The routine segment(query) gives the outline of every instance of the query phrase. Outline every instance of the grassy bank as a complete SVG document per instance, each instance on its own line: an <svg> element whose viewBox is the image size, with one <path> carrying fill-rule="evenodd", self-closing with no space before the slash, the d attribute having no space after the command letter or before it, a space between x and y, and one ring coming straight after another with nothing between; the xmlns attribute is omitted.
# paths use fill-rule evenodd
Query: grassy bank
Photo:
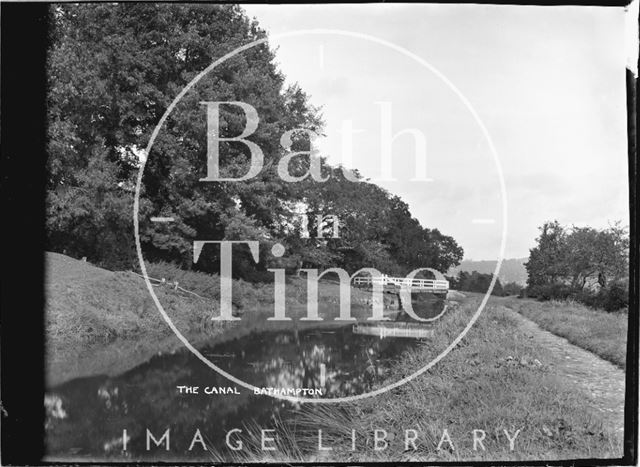
<svg viewBox="0 0 640 467"><path fill-rule="evenodd" d="M52 386L73 378L97 374L115 375L141 364L159 352L170 352L184 347L163 319L151 297L142 278L131 272L111 272L60 254L47 253L45 294L47 300L45 318L47 342L47 385ZM217 322L210 319L219 314L219 277L195 272L184 271L167 264L149 264L148 276L165 280L165 284L158 284L154 289L167 314L181 333L193 344L220 342L246 335L254 331L296 326L300 327L329 327L345 324L333 321L339 310L339 287L338 283L322 282L319 288L319 315L326 321L316 322L298 321L306 312L306 284L304 280L295 278L286 284L286 315L294 319L289 322L275 322L266 320L274 314L274 284L254 284L238 280L233 280L233 310L242 321L230 322ZM352 315L359 320L371 316L371 293L352 288L351 300ZM175 289L174 282L197 295Z"/></svg>
<svg viewBox="0 0 640 467"><path fill-rule="evenodd" d="M325 406L302 406L290 426L274 421L281 435L273 460L288 461L303 460L311 462L342 461L358 463L369 461L452 461L557 459L620 457L622 448L620 437L605 422L601 413L591 412L579 387L570 387L554 365L554 355L519 327L523 319L505 307L516 309L515 303L545 306L540 302L494 298L458 346L433 368L400 387L376 397L349 404ZM61 255L49 255L47 285L48 376L50 385L69 378L99 373L118 374L149 359L153 354L184 348L161 318L141 278L131 273L109 272ZM196 291L202 298L180 292L165 284L156 288L158 296L176 325L192 342L230 339L254 331L284 324L266 321L273 313L273 286L234 282L235 308L243 319L240 324L211 322L212 313L217 313L216 278L177 272L160 265L148 274L180 283L182 287ZM403 353L378 384L378 388L411 374L441 353L468 323L482 297L470 293L457 307L435 323L433 338ZM287 315L300 318L307 290L296 279L287 285ZM241 452L212 453L212 460L266 461L271 452L261 452L259 444ZM338 284L324 283L321 288L321 316L328 318L337 314ZM371 314L366 302L371 295L354 289L352 305L361 319ZM376 450L372 442L375 429L385 429L386 449ZM407 430L416 430L415 449L405 446ZM474 446L473 430L483 430L482 447ZM322 444L331 451L318 451L318 430L322 429ZM351 451L352 429L357 433L355 451ZM437 448L447 431L450 441ZM507 436L513 437L520 430L512 448ZM336 325L334 321L323 321L322 326Z"/></svg>
<svg viewBox="0 0 640 467"><path fill-rule="evenodd" d="M328 406L304 407L293 434L282 441L280 452L286 452L287 460L298 458L314 461L454 461L556 459L614 457L622 456L621 438L602 423L602 417L585 406L583 394L577 388L567 388L554 372L553 356L519 329L518 320L510 311L491 303L459 345L432 369L405 385L379 396L354 403ZM469 320L479 301L478 297L471 297L454 313L445 316L437 326L435 338L421 346L406 352L392 369L386 383L395 381L414 372L440 352ZM387 449L376 451L373 446L374 429L386 429ZM413 428L419 433L415 448L405 449L405 432ZM484 450L478 445L474 450L472 430L483 430L486 436L483 442ZM331 451L318 452L317 429L323 429L323 446L332 447ZM512 450L503 429L513 437L516 430L521 430ZM450 436L453 448L446 443L438 450L445 428ZM351 451L352 429L358 433L356 452ZM237 460L265 460L264 452Z"/></svg>
<svg viewBox="0 0 640 467"><path fill-rule="evenodd" d="M46 344L46 381L50 387L71 378L96 374L115 374L133 367L149 358L160 350L172 350L178 348L179 342L168 327L162 323L160 317L142 279L131 273L123 272L111 272L60 254L47 253L45 288L46 303L45 316ZM172 296L170 291L159 288L157 292L161 300L167 304L168 312L180 310L176 325L184 329L195 328L198 318L206 309L205 301L197 298ZM213 334L216 329L208 329Z"/></svg>
<svg viewBox="0 0 640 467"><path fill-rule="evenodd" d="M626 352L628 317L627 312L615 312L611 313L599 310L595 310L573 301L555 301L541 302L529 299L519 299L511 297L491 299L516 311L537 324L542 328L566 339L573 344L589 351L611 362L624 369L626 365Z"/></svg>

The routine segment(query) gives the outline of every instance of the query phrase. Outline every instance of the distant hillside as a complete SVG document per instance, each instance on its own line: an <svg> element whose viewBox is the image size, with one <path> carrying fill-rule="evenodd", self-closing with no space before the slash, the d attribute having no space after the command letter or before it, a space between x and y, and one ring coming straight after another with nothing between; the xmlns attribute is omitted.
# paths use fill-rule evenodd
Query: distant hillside
<svg viewBox="0 0 640 467"><path fill-rule="evenodd" d="M527 272L524 265L529 258L514 258L510 259L505 259L502 263L499 273L499 278L502 283L511 282L515 282L522 285L526 285L527 277ZM460 271L464 271L468 272L477 271L480 273L492 273L495 269L497 261L493 260L474 261L472 260L463 260L460 265L449 270L447 275L453 276L457 275Z"/></svg>

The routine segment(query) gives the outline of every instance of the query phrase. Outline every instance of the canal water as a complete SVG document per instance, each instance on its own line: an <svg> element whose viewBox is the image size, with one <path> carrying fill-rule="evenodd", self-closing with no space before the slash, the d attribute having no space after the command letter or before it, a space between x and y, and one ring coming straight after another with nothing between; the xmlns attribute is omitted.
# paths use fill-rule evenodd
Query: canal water
<svg viewBox="0 0 640 467"><path fill-rule="evenodd" d="M46 430L48 458L88 460L150 460L173 459L211 460L211 451L228 452L225 436L230 430L239 429L246 433L249 426L271 428L280 420L286 423L296 422L301 405L254 393L222 377L185 349L176 353L156 356L149 361L121 375L114 377L98 376L73 380L52 389L46 394L45 403L47 410ZM350 326L319 330L263 332L200 349L213 363L238 378L259 388L295 388L320 389L325 397L331 398L361 394L383 380L394 360L399 359L403 351L419 342L413 339L387 338L353 334ZM147 428L157 440L170 428L170 452L166 451L164 445L147 450ZM196 429L200 430L209 451L203 449L199 442L189 451ZM198 394L180 393L179 386L199 386ZM128 434L127 449L123 450L123 429ZM221 388L232 394L214 394Z"/></svg>

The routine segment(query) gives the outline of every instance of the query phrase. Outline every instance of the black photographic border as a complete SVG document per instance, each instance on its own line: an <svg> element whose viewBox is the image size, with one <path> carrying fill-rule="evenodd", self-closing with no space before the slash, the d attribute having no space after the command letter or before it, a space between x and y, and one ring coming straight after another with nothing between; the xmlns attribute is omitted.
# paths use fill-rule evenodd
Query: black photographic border
<svg viewBox="0 0 640 467"><path fill-rule="evenodd" d="M1 28L1 71L0 196L2 203L2 267L0 283L1 380L0 384L1 462L5 465L44 465L44 357L45 345L44 322L44 278L46 151L46 54L49 42L48 20L51 3L3 2L0 6ZM628 68L626 74L630 228L629 320L627 340L624 447L623 457L610 459L571 459L552 461L452 462L447 465L572 465L579 466L602 465L635 465L638 461L638 318L639 308L638 206L637 111L638 80ZM629 6L627 0L605 3L582 1L553 2L549 1L498 1L489 2L480 1L436 2L429 3L467 3L497 5L589 6L618 7ZM394 462L375 465L417 465L413 463ZM142 465L173 465L165 462L143 462ZM325 3L368 3L364 2L340 2L332 0ZM320 462L318 465L347 465ZM240 3L281 3L265 1ZM201 464L182 461L181 465ZM294 461L288 465L305 465ZM122 465L102 462L101 465ZM90 461L75 464L95 464Z"/></svg>

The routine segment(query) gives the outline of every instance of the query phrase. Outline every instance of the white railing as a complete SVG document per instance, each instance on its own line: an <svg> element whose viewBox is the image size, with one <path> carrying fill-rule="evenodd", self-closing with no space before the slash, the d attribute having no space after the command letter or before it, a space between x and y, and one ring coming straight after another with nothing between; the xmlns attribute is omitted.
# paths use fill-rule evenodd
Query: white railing
<svg viewBox="0 0 640 467"><path fill-rule="evenodd" d="M405 287L415 289L442 290L449 290L449 282L446 280L420 279L414 279L390 277L384 275L375 277L367 276L363 276L355 277L353 281L354 285L364 285L364 286L377 284L386 285L394 285L400 287Z"/></svg>

